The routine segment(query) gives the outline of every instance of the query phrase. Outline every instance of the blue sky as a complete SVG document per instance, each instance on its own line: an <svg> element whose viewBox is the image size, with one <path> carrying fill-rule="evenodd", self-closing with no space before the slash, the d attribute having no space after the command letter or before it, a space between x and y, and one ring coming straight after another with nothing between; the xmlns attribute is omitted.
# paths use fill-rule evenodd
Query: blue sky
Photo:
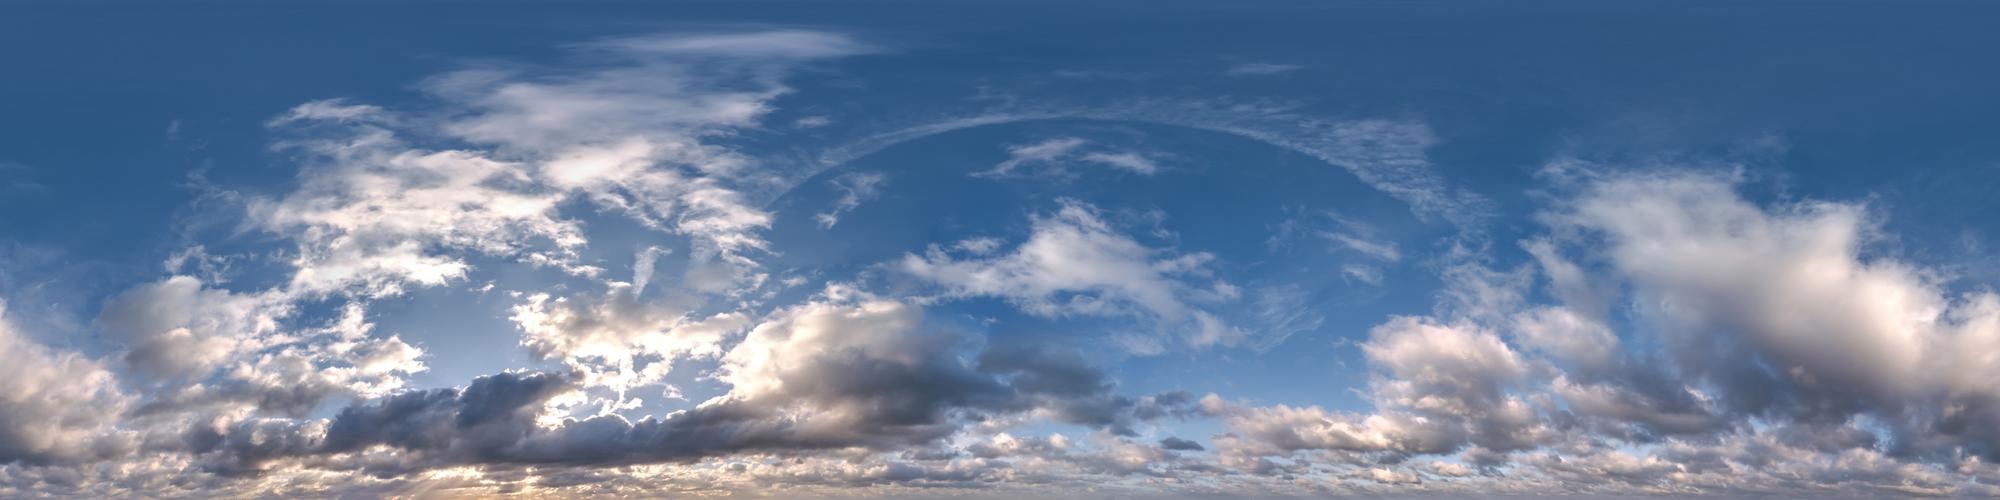
<svg viewBox="0 0 2000 500"><path fill-rule="evenodd" d="M17 3L0 12L0 380L0 496L426 495L731 493L758 496L1315 496L1359 494L2000 495L2000 297L1994 294L2000 152L1993 7L1975 2L1104 2L969 2Z"/></svg>

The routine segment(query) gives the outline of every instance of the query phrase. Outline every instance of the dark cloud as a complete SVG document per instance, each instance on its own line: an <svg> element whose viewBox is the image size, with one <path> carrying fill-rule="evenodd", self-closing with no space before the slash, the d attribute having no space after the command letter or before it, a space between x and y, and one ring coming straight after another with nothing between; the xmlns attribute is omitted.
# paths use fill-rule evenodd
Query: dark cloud
<svg viewBox="0 0 2000 500"><path fill-rule="evenodd" d="M1160 445L1163 449L1178 451L1204 451L1205 447L1196 442L1176 437L1169 436L1160 440Z"/></svg>
<svg viewBox="0 0 2000 500"><path fill-rule="evenodd" d="M854 448L891 451L923 447L983 419L1041 409L1052 411L1063 421L1093 426L1121 435L1133 435L1132 426L1146 419L1189 412L1190 400L1183 392L1136 399L1114 395L1110 379L1073 352L1042 348L991 349L978 354L976 364L962 358L963 336L922 331L916 307L880 301L852 305L812 304L784 312L759 327L728 358L724 378L736 382L736 390L688 410L634 421L614 415L567 420L550 429L534 425L546 401L577 386L574 375L537 372L505 373L478 378L463 389L410 391L346 407L325 423L322 434L314 436L314 427L287 420L245 422L217 436L195 436L201 450L222 456L218 471L252 470L271 459L364 452L377 445L395 449L401 468L423 468L459 464L585 464L686 462L745 453L795 453Z"/></svg>
<svg viewBox="0 0 2000 500"><path fill-rule="evenodd" d="M0 297L0 467L10 463L55 464L116 457L129 452L129 444L112 428L131 400L119 388L113 375L96 361L40 344L16 331L6 316L6 301Z"/></svg>

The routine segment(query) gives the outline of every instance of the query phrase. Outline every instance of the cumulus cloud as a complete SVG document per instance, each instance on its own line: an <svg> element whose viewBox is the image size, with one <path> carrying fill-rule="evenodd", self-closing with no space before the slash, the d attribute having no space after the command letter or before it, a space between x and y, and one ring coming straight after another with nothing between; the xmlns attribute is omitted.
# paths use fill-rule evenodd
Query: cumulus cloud
<svg viewBox="0 0 2000 500"><path fill-rule="evenodd" d="M1661 328L1669 356L1687 376L1715 390L1719 402L1734 412L1813 420L1867 415L1889 421L1900 453L1937 455L1948 451L1932 447L1941 440L1991 458L1999 441L1985 431L2000 417L1986 402L1993 386L1969 383L1965 375L1994 373L1995 365L1959 353L1992 351L1995 297L1989 291L1949 296L1937 273L1887 257L1865 255L1863 246L1878 233L1864 205L1804 201L1768 211L1736 196L1728 179L1688 174L1658 174L1601 181L1557 219L1603 239L1605 265L1633 289L1633 303L1642 319Z"/></svg>
<svg viewBox="0 0 2000 500"><path fill-rule="evenodd" d="M1984 290L1952 296L1939 273L1866 250L1882 233L1865 205L1811 200L1763 206L1741 197L1730 177L1682 171L1599 174L1578 180L1576 194L1543 216L1554 237L1526 243L1559 305L1533 305L1519 273L1481 270L1479 264L1461 264L1437 318L1400 317L1378 326L1362 349L1377 374L1367 393L1373 412L1350 413L1286 406L1250 407L1211 396L1205 403L1231 430L1215 439L1228 463L1254 471L1290 470L1270 458L1314 454L1337 463L1363 463L1383 456L1442 455L1484 466L1506 465L1552 478L1562 488L1724 492L1832 488L1902 494L1965 494L1987 490L1969 483L1995 451L1992 384L1981 382L1994 367L1969 352L1992 352L1998 299ZM1616 290L1619 308L1593 293Z"/></svg>
<svg viewBox="0 0 2000 500"><path fill-rule="evenodd" d="M299 327L295 304L280 290L247 295L210 287L193 277L177 276L135 287L106 302L96 322L124 349L122 359L131 370L148 375L150 395L136 411L148 415L194 411L233 413L245 408L294 416L308 412L332 396L376 397L401 388L408 375L425 370L422 351L395 336L376 336L361 304L349 304L323 325Z"/></svg>
<svg viewBox="0 0 2000 500"><path fill-rule="evenodd" d="M116 431L120 416L132 399L121 391L115 376L100 363L76 353L53 349L24 336L5 317L5 300L0 300L0 465L17 462L33 464L61 463L113 457L130 452L134 443Z"/></svg>
<svg viewBox="0 0 2000 500"><path fill-rule="evenodd" d="M278 193L222 193L217 199L245 203L248 229L280 237L290 275L263 289L232 289L202 278L175 276L130 288L105 303L95 323L119 355L110 367L6 337L16 379L20 411L5 418L7 459L38 463L102 456L123 444L98 439L108 425L126 424L140 447L169 458L118 466L168 475L177 465L228 476L276 474L311 474L301 471L484 462L487 458L538 460L531 452L482 447L532 434L579 400L573 393L592 388L624 390L656 383L677 360L721 357L725 338L751 324L742 313L695 313L698 293L738 293L762 281L754 259L770 217L741 193L773 181L754 161L717 142L720 137L758 125L772 99L790 90L781 80L803 62L873 50L840 34L783 30L624 38L579 45L573 49L600 63L583 69L476 66L423 82L433 106L397 110L335 98L302 104L266 123L281 139L275 149L301 162L296 189ZM404 392L407 376L425 370L424 352L396 336L377 333L367 317L375 301L468 279L482 257L548 267L601 286L596 292L526 295L513 313L530 353L566 365L560 375L505 374L481 379L464 389ZM647 252L633 285L600 278L601 269L581 257L588 244L582 223L563 211L580 203L627 217L686 242L690 264L672 301L638 299L662 250ZM307 418L340 398L360 401L332 419ZM111 375L122 370L139 394L125 395ZM0 475L35 478L49 470L6 468Z"/></svg>
<svg viewBox="0 0 2000 500"><path fill-rule="evenodd" d="M1073 354L1045 349L977 351L964 335L927 327L918 306L835 289L823 300L785 308L766 317L724 355L716 379L731 388L691 409L633 421L612 413L580 419L547 419L553 401L582 387L579 373L511 372L479 378L464 388L404 392L352 405L323 421L250 421L222 431L207 448L211 465L222 470L257 470L275 462L348 457L370 467L421 470L467 464L574 464L693 461L753 453L819 454L849 449L892 451L925 446L954 435L985 419L1042 412L1060 420L1130 436L1136 423L1190 412L1186 396L1117 397L1108 378Z"/></svg>
<svg viewBox="0 0 2000 500"><path fill-rule="evenodd" d="M766 250L760 231L770 224L770 215L746 199L741 190L769 182L749 158L711 139L758 124L773 98L790 91L781 81L787 70L802 62L864 52L867 46L840 35L802 30L623 38L582 45L579 49L615 63L585 71L473 68L430 79L423 87L453 111L444 115L401 112L338 100L309 102L272 121L270 126L297 136L283 144L311 164L301 176L301 189L281 197L253 199L250 213L265 228L299 240L293 287L301 292L357 291L374 296L395 295L408 285L433 286L464 277L470 264L450 251L470 251L561 268L577 275L592 276L600 270L579 260L577 251L588 242L578 223L558 213L562 204L581 199L628 215L651 227L693 239L689 282L717 292L757 280L756 265L745 253ZM436 147L437 142L477 147Z"/></svg>
<svg viewBox="0 0 2000 500"><path fill-rule="evenodd" d="M409 285L433 286L464 277L469 266L462 258L446 255L442 250L458 249L521 257L531 261L579 267L572 250L585 242L577 226L555 214L564 195L530 185L524 165L496 160L476 151L452 150L434 151L412 147L388 128L379 108L330 102L305 104L273 124L284 128L306 121L335 121L332 130L294 140L287 145L308 155L300 189L281 198L251 200L250 213L266 229L292 235L298 244L290 287L298 293L317 294L348 290L371 296L396 295Z"/></svg>
<svg viewBox="0 0 2000 500"><path fill-rule="evenodd" d="M532 294L512 309L511 319L523 330L521 343L537 358L560 360L583 375L586 386L609 388L620 393L645 385L660 384L676 362L692 358L713 358L721 355L723 338L748 326L749 319L740 313L720 313L698 317L687 307L668 301L646 302L639 299L637 286L613 282L604 294L574 297L553 297L545 293Z"/></svg>
<svg viewBox="0 0 2000 500"><path fill-rule="evenodd" d="M1449 454L1474 445L1491 450L1532 449L1551 433L1539 423L1533 404L1512 393L1533 374L1527 360L1491 332L1466 324L1438 324L1422 318L1400 317L1376 328L1362 348L1368 361L1381 372L1371 384L1369 397L1378 409L1373 415L1335 413L1316 407L1298 408L1282 405L1264 408L1244 407L1212 398L1204 403L1223 416L1233 433L1218 440L1223 452L1245 459L1266 455L1283 455L1302 450L1328 450L1399 457L1415 454Z"/></svg>
<svg viewBox="0 0 2000 500"><path fill-rule="evenodd" d="M149 376L153 390L134 411L163 425L190 425L220 437L311 430L301 417L335 397L378 398L397 392L409 374L424 370L422 351L394 336L377 335L366 319L371 301L468 278L475 255L556 268L575 277L596 278L602 271L579 257L587 243L581 223L562 214L562 207L585 201L690 241L689 289L715 293L756 281L755 265L743 252L760 250L768 215L743 200L736 185L758 182L748 160L710 138L757 123L770 99L789 90L779 80L797 63L869 50L840 35L799 31L770 31L613 39L577 47L608 64L578 71L523 67L467 69L431 79L422 86L450 112L392 109L335 99L303 103L267 124L283 137L278 148L303 162L297 189L284 194L245 196L250 225L289 240L291 277L281 285L255 292L232 291L181 275L130 289L105 304L97 322L122 349L124 366ZM740 314L691 315L692 303L637 299L661 250L648 252L634 285L604 279L602 291L565 297L531 294L513 311L531 354L568 364L577 384L623 391L658 382L675 360L720 356L720 338L748 324Z"/></svg>

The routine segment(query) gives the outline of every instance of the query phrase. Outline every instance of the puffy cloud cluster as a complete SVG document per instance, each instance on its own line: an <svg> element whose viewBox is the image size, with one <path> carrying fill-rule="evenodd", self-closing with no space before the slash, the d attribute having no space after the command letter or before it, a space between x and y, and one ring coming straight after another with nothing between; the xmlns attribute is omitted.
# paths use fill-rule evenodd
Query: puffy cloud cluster
<svg viewBox="0 0 2000 500"><path fill-rule="evenodd" d="M961 411L1027 412L1033 403L956 401L957 387L884 395L876 402L909 404L897 411L827 399L805 408L792 405L793 388L762 395L748 379L725 400L661 420L630 422L610 413L563 424L577 391L606 388L619 392L661 382L668 369L686 358L715 358L751 324L745 312L696 313L706 294L740 294L762 283L753 254L765 250L759 232L770 218L740 193L775 181L752 161L712 140L755 125L772 99L788 91L781 79L801 62L870 50L843 36L799 30L615 39L580 47L609 64L575 72L518 67L458 71L422 84L449 113L408 112L334 99L303 104L267 124L285 137L277 149L301 159L298 187L286 194L226 196L246 202L247 227L285 238L291 276L261 290L234 290L183 275L133 287L106 302L95 324L118 354L111 364L53 351L0 329L9 376L0 471L10 484L62 484L61 469L13 466L102 459L135 460L137 449L176 458L141 462L159 475L180 467L229 476L312 475L313 470L430 470L441 464L678 460L747 448L835 447L929 439L898 434L927 424L948 431ZM367 319L371 302L467 278L477 255L559 269L603 287L601 292L525 294L513 314L531 354L568 365L562 374L506 374L479 379L463 389L402 392L407 376L424 370L423 351L395 336L376 333ZM564 211L585 202L687 241L688 271L671 300L641 299L659 251L642 256L636 284L597 279L602 270L580 256L588 242L581 222ZM959 345L949 340L902 356L856 345L859 366L820 364L826 372L802 374L797 383L861 384L848 395L890 388L866 386L957 376L997 399L1026 400L999 380L1011 373L979 372L944 350ZM887 427L858 436L822 436L844 423L878 422ZM343 397L358 401L329 420L306 417ZM732 356L725 374L765 369ZM748 352L769 335L751 330L739 351ZM912 363L900 377L866 371ZM822 421L789 422L807 408ZM882 342L911 341L898 329ZM135 461L101 463L137 471Z"/></svg>
<svg viewBox="0 0 2000 500"><path fill-rule="evenodd" d="M2000 421L1991 401L2000 391L1991 381L2000 366L1989 359L2000 338L2000 297L1987 290L1952 296L1936 272L1884 257L1864 258L1863 247L1876 233L1863 206L1810 201L1768 212L1734 196L1727 181L1695 176L1659 175L1602 181L1559 222L1602 237L1603 259L1632 290L1635 315L1659 331L1673 365L1692 383L1713 391L1717 405L1730 413L1812 422L1840 421L1861 415L1880 420L1897 454L1939 457L1963 452L1994 458L2000 444L1991 432Z"/></svg>
<svg viewBox="0 0 2000 500"><path fill-rule="evenodd" d="M464 277L469 264L442 251L456 249L519 257L537 262L577 266L572 250L585 242L575 223L559 218L555 210L565 195L535 186L522 165L475 151L423 149L410 144L391 128L404 119L374 106L325 101L303 105L272 123L276 126L312 125L308 134L287 144L308 155L309 166L301 175L301 188L280 199L254 199L249 210L265 228L293 236L298 246L290 288L297 293L326 293L351 290L370 296L397 295L406 285L433 286ZM537 242L546 242L550 248L537 250Z"/></svg>
<svg viewBox="0 0 2000 500"><path fill-rule="evenodd" d="M630 215L649 226L693 239L693 258L708 266L689 271L691 284L719 292L756 278L755 265L743 252L765 250L757 231L770 224L770 216L745 199L740 190L770 182L749 158L709 140L752 125L769 110L768 101L788 91L780 79L801 61L864 52L868 47L845 37L817 32L777 31L770 32L615 39L587 45L584 49L619 64L582 72L470 69L432 79L424 86L454 112L440 116L403 113L336 100L307 103L270 124L302 135L284 145L305 155L310 164L299 190L277 199L254 199L251 214L266 229L294 236L299 245L293 289L317 293L354 289L372 295L397 294L405 284L434 285L464 277L468 264L450 251L471 251L559 267L582 276L599 270L578 260L576 250L587 242L577 222L560 214L562 205L578 198ZM443 148L433 144L468 144L478 148Z"/></svg>
<svg viewBox="0 0 2000 500"><path fill-rule="evenodd" d="M721 355L724 338L748 326L749 319L741 312L720 313L698 318L690 309L668 301L647 302L639 298L641 291L636 285L612 282L604 294L554 298L545 293L532 294L513 309L512 319L523 331L522 344L537 358L560 360L582 374L586 386L602 387L621 392L647 385L660 384L676 362L688 359L711 359Z"/></svg>
<svg viewBox="0 0 2000 500"><path fill-rule="evenodd" d="M25 336L7 321L4 300L0 300L0 465L16 462L39 464L72 462L113 457L129 452L135 443L116 428L120 415L132 401L120 388L114 375L99 362L75 353L53 349Z"/></svg>
<svg viewBox="0 0 2000 500"><path fill-rule="evenodd" d="M423 85L450 113L403 112L333 99L302 104L268 125L289 137L279 145L305 162L297 189L279 196L249 196L247 213L255 227L288 238L294 245L291 280L283 286L248 294L209 287L182 276L132 290L106 306L101 323L129 348L128 365L180 386L147 406L161 408L252 398L261 410L303 414L331 395L379 396L400 386L398 375L421 370L420 351L396 338L371 336L364 319L369 301L467 278L473 254L555 268L591 279L602 270L579 255L588 242L581 222L565 214L564 207L584 201L631 216L649 226L689 240L692 262L684 285L704 293L735 291L762 279L744 253L764 246L756 232L769 217L744 201L736 186L762 182L746 158L709 140L755 123L769 100L787 91L780 81L788 69L805 60L857 53L867 48L842 36L814 32L774 31L614 39L579 48L609 63L581 71L475 68L447 74ZM558 298L533 293L514 311L532 353L564 361L585 375L583 383L620 390L657 382L678 358L716 355L719 335L742 327L739 315L687 318L696 303L640 301L640 286L604 279L604 291ZM335 325L300 329L299 305L331 298L348 303Z"/></svg>
<svg viewBox="0 0 2000 500"><path fill-rule="evenodd" d="M377 397L401 388L407 375L425 370L420 350L395 336L375 336L361 304L349 304L325 325L299 326L295 304L281 291L244 295L209 287L193 277L179 276L135 287L107 301L97 321L112 338L124 346L123 363L150 383L148 400L137 410L142 414L203 413L236 415L247 409L286 415L303 415L333 396Z"/></svg>
<svg viewBox="0 0 2000 500"><path fill-rule="evenodd" d="M1990 361L2000 301L1990 290L1951 294L1942 273L1866 251L1880 235L1863 205L1806 201L1764 208L1738 195L1731 177L1671 170L1573 177L1576 195L1543 215L1551 236L1526 243L1557 303L1533 306L1519 275L1462 264L1438 318L1398 317L1378 327L1361 349L1377 374L1367 393L1373 412L1351 413L1288 406L1250 407L1213 398L1205 402L1231 429L1217 439L1227 460L1249 469L1296 472L1301 452L1348 465L1434 454L1508 474L1538 474L1569 488L1672 492L1730 492L1833 488L1936 494L1991 494L1985 465L1995 459L1994 365Z"/></svg>
<svg viewBox="0 0 2000 500"><path fill-rule="evenodd" d="M686 411L632 421L616 414L552 419L555 399L581 389L580 374L540 372L505 373L479 378L464 388L410 391L352 405L323 420L262 419L245 421L200 438L197 450L213 470L242 473L262 470L276 463L403 473L465 465L542 464L690 463L753 454L812 456L854 450L892 452L929 447L983 422L1034 413L1105 431L1109 443L1131 443L1115 435L1135 436L1134 426L1191 411L1189 398L1178 393L1137 399L1117 396L1107 377L1072 354L1038 349L979 349L961 335L926 327L919 307L835 288L822 300L782 309L763 319L725 354L717 378L731 389ZM1146 467L1145 460L1127 466Z"/></svg>

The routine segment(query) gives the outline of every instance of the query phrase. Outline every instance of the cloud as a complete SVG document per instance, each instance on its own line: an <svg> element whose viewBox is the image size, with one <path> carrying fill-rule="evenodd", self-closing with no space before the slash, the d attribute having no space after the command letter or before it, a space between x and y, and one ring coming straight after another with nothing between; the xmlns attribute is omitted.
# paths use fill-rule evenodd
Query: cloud
<svg viewBox="0 0 2000 500"><path fill-rule="evenodd" d="M257 472L269 462L300 457L352 453L382 446L406 453L401 459L417 463L458 463L494 458L511 453L519 440L536 429L534 421L542 403L570 388L571 381L557 373L505 373L477 378L463 389L441 389L404 392L375 401L348 406L326 421L252 420L236 425L210 445L193 450L207 457L211 469L227 473Z"/></svg>
<svg viewBox="0 0 2000 500"><path fill-rule="evenodd" d="M1214 257L1205 253L1178 254L1151 248L1114 231L1092 206L1066 200L1055 214L1033 217L1031 235L1009 254L957 258L936 247L922 256L908 254L891 265L900 273L940 286L947 297L994 297L1004 299L1028 314L1045 317L1092 316L1138 318L1180 334L1189 346L1231 345L1241 340L1242 333L1210 313L1192 305L1196 302L1232 298L1214 290L1234 291L1234 287L1218 280L1208 286L1193 282L1210 278L1203 265Z"/></svg>
<svg viewBox="0 0 2000 500"><path fill-rule="evenodd" d="M823 127L832 124L833 120L829 117L821 115L815 115L798 118L793 123L794 128L807 129Z"/></svg>
<svg viewBox="0 0 2000 500"><path fill-rule="evenodd" d="M106 304L98 322L123 351L124 366L148 376L150 390L133 409L154 434L191 426L197 442L239 449L216 470L256 470L255 462L300 454L294 448L315 442L313 420L301 418L334 397L377 398L399 393L407 376L425 369L422 351L394 336L375 335L366 319L372 301L467 279L480 256L553 268L603 285L596 293L532 294L513 311L530 353L566 365L569 384L618 392L659 383L676 361L720 357L723 337L747 327L749 318L732 312L693 316L700 302L678 292L668 301L638 300L660 251L643 254L633 285L604 279L580 252L589 244L582 222L564 215L564 207L587 203L689 241L688 292L729 293L762 280L748 254L764 249L759 233L770 217L741 196L739 186L763 182L752 161L713 140L734 130L757 126L771 99L788 91L780 79L798 63L870 50L837 34L795 31L626 38L575 47L603 64L581 69L474 66L423 83L435 106L398 110L334 99L303 103L266 124L283 138L276 148L305 164L291 193L245 196L249 225L289 241L290 279L268 289L243 293L179 276L132 288ZM558 401L566 412L588 398ZM264 436L292 434L267 447Z"/></svg>
<svg viewBox="0 0 2000 500"><path fill-rule="evenodd" d="M125 365L148 376L150 395L136 411L147 415L201 411L231 413L250 408L286 415L304 414L333 396L379 396L401 388L409 374L425 371L422 351L394 336L375 336L359 304L349 304L323 327L292 328L297 306L279 292L246 295L209 287L193 277L178 276L134 287L106 302L96 322L122 347Z"/></svg>
<svg viewBox="0 0 2000 500"><path fill-rule="evenodd" d="M1381 235L1381 231L1372 225L1332 212L1308 212L1293 214L1275 224L1269 225L1272 235L1264 242L1268 250L1279 254L1292 252L1303 241L1325 244L1325 251L1345 258L1338 265L1339 274L1349 280L1379 287L1383 285L1384 267L1399 263L1404 258L1397 242Z"/></svg>
<svg viewBox="0 0 2000 500"><path fill-rule="evenodd" d="M731 33L691 34L667 34L617 38L598 42L588 45L610 48L623 52L640 54L724 58L733 62L762 59L817 59L866 53L878 50L844 35L819 31L791 30L774 30Z"/></svg>
<svg viewBox="0 0 2000 500"><path fill-rule="evenodd" d="M814 215L822 230L830 229L837 224L841 215L858 207L863 203L879 196L881 187L887 180L886 175L879 173L856 173L842 174L829 182L843 193L830 210Z"/></svg>
<svg viewBox="0 0 2000 500"><path fill-rule="evenodd" d="M1970 352L1992 352L2000 323L2000 298L1982 290L1949 297L1939 273L1864 250L1881 236L1865 205L1819 201L1760 206L1737 195L1732 177L1672 170L1588 175L1575 183L1575 193L1542 216L1554 235L1526 243L1559 305L1533 305L1519 273L1484 270L1477 264L1460 264L1450 270L1437 317L1397 317L1377 327L1362 348L1375 374L1365 394L1375 409L1353 414L1283 405L1252 407L1209 396L1203 408L1224 418L1229 431L1214 438L1225 465L1265 473L1293 470L1272 457L1314 456L1339 465L1434 455L1552 476L1559 487L1590 491L1741 492L1830 488L1903 494L1965 494L1996 451L1992 384L1980 382L1995 366ZM1614 290L1630 322L1607 323L1613 304L1590 293Z"/></svg>
<svg viewBox="0 0 2000 500"><path fill-rule="evenodd" d="M789 68L806 61L862 53L868 47L836 33L776 31L624 38L583 45L579 49L613 63L583 71L469 68L431 79L423 88L453 111L446 114L403 113L339 100L308 102L270 124L299 137L284 143L314 165L301 175L301 190L277 199L254 199L251 212L262 227L300 240L293 287L312 294L352 289L373 296L396 295L407 285L434 286L466 276L468 264L442 250L471 250L592 276L598 269L579 261L577 250L588 243L580 224L559 214L559 206L579 198L626 214L653 228L694 239L690 280L716 292L758 279L747 253L766 249L760 233L771 216L744 198L741 186L762 181L753 160L710 139L756 125L774 98L789 91L780 81ZM427 148L432 143L471 144L474 148Z"/></svg>
<svg viewBox="0 0 2000 500"><path fill-rule="evenodd" d="M892 451L921 447L953 435L982 420L1045 410L1059 420L1129 435L1138 422L1186 413L1184 396L1131 399L1113 395L1110 380L1071 353L1040 349L983 351L973 363L963 356L967 338L947 331L928 332L917 306L835 290L826 299L782 309L763 320L725 354L715 378L731 388L691 409L634 422L613 414L549 421L547 412L563 394L580 389L578 373L513 372L481 377L462 389L410 391L351 405L322 422L257 421L240 425L214 440L218 443L242 442L241 432L263 435L246 448L212 445L211 463L223 470L258 470L272 463L318 457L377 455L363 463L400 470L422 470L468 464L580 464L684 462L752 453L813 454L853 448Z"/></svg>
<svg viewBox="0 0 2000 500"><path fill-rule="evenodd" d="M115 375L98 362L74 352L59 351L40 344L24 336L5 317L5 301L0 299L0 404L0 448L0 465L12 463L45 464L111 458L132 451L133 442L114 431L120 417L132 399L120 390Z"/></svg>
<svg viewBox="0 0 2000 500"><path fill-rule="evenodd" d="M765 250L760 234L770 217L740 193L770 180L751 159L715 142L721 136L758 125L773 98L788 91L781 79L800 63L873 50L840 35L799 30L624 38L575 47L599 63L582 69L476 66L423 82L431 105L400 110L336 99L304 103L266 123L282 139L275 148L304 164L291 192L220 196L245 202L247 226L284 239L290 275L264 290L236 291L192 277L175 276L130 288L106 303L96 323L120 355L113 369L6 337L6 352L18 358L20 411L3 417L7 459L36 463L78 460L132 447L101 439L107 426L125 425L159 461L120 462L119 466L169 475L175 462L224 476L249 477L317 469L409 467L540 458L513 446L581 402L575 391L656 384L675 360L721 357L726 336L739 334L751 319L735 312L693 316L699 300L639 301L639 286L597 278L602 271L580 257L588 242L582 222L565 216L564 207L585 203L689 241L687 287L693 293L735 292L762 280L750 255ZM548 267L603 285L601 292L531 296L514 311L530 351L572 369L558 374L501 374L475 381L465 389L403 392L406 376L424 370L424 352L392 335L375 335L367 313L374 301L467 279L481 256ZM306 418L336 397L361 400L331 420ZM137 395L123 395L112 373L128 369ZM41 470L6 468L0 475L28 478Z"/></svg>
<svg viewBox="0 0 2000 500"><path fill-rule="evenodd" d="M1060 137L1048 139L1037 143L1016 145L1006 148L1011 158L996 165L990 170L980 173L979 175L998 177L1010 175L1023 166L1054 162L1078 150L1087 143L1084 139L1072 137Z"/></svg>
<svg viewBox="0 0 2000 500"><path fill-rule="evenodd" d="M1371 118L1331 118L1301 113L1297 103L1225 99L1135 99L1104 103L1067 102L1047 96L1033 100L1019 100L1009 94L1001 106L868 135L822 152L814 168L803 172L799 180L899 143L971 127L1060 119L1084 119L1145 123L1182 127L1237 136L1302 154L1349 172L1366 185L1408 204L1413 214L1424 220L1444 220L1467 235L1478 236L1496 212L1493 201L1479 194L1452 186L1441 176L1427 154L1438 138L1428 125L1420 121Z"/></svg>
<svg viewBox="0 0 2000 500"><path fill-rule="evenodd" d="M1023 177L1040 177L1062 179L1074 178L1075 174L1066 168L1066 164L1072 162L1092 163L1143 176L1151 176L1163 170L1153 156L1133 151L1107 150L1081 138L1071 137L1056 137L1033 143L1008 146L1009 158L990 169L972 174L979 177L998 178Z"/></svg>
<svg viewBox="0 0 2000 500"><path fill-rule="evenodd" d="M749 326L750 318L735 312L698 316L688 307L670 301L642 302L635 286L614 282L603 295L584 295L573 297L553 297L546 293L533 294L511 309L511 319L523 329L521 343L536 358L559 360L580 373L584 386L609 388L620 393L642 386L660 383L679 361L720 357L724 338Z"/></svg>
<svg viewBox="0 0 2000 500"><path fill-rule="evenodd" d="M1254 62L1233 65L1226 71L1226 75L1238 77L1278 75L1293 72L1303 67L1298 65Z"/></svg>
<svg viewBox="0 0 2000 500"><path fill-rule="evenodd" d="M1395 262L1401 259L1401 253L1393 243L1367 240L1355 234L1327 232L1321 234L1322 237L1344 248L1361 254L1370 258L1386 262Z"/></svg>
<svg viewBox="0 0 2000 500"><path fill-rule="evenodd" d="M1300 287L1288 285L1274 285L1254 288L1250 294L1249 309L1251 346L1261 352L1276 347L1295 334L1317 331L1327 318L1310 301L1309 293Z"/></svg>
<svg viewBox="0 0 2000 500"><path fill-rule="evenodd" d="M1161 447L1168 450L1181 451L1204 451L1205 447L1196 442L1171 436L1160 440Z"/></svg>
<svg viewBox="0 0 2000 500"><path fill-rule="evenodd" d="M100 312L98 322L114 338L130 346L124 360L134 368L163 379L183 379L206 374L238 353L239 349L256 349L259 338L277 332L277 318L290 314L286 305L255 296L241 296L222 290L206 288L198 279L185 276L174 276L162 281L133 287L108 301Z"/></svg>
<svg viewBox="0 0 2000 500"><path fill-rule="evenodd" d="M1159 172L1162 168L1152 159L1134 152L1119 152L1115 153L1099 152L1091 152L1083 155L1082 160L1089 162L1099 163L1136 174L1149 176Z"/></svg>
<svg viewBox="0 0 2000 500"><path fill-rule="evenodd" d="M1938 454L1941 440L1992 458L2000 436L1976 430L2000 423L2000 413L1983 401L1993 396L1990 384L1973 384L1961 374L1991 373L2000 366L1957 353L1991 351L1999 338L1989 325L2000 324L1995 296L1985 291L1949 298L1935 273L1888 257L1865 257L1862 245L1876 233L1863 205L1806 201L1766 211L1735 195L1730 179L1694 174L1668 173L1601 180L1555 220L1601 238L1606 267L1630 287L1640 318L1662 329L1668 353L1684 374L1716 389L1718 401L1733 412L1812 420L1868 415L1890 421L1902 454Z"/></svg>
<svg viewBox="0 0 2000 500"><path fill-rule="evenodd" d="M249 205L252 220L265 229L292 236L298 244L290 286L294 293L319 294L350 290L369 296L396 295L409 285L434 286L463 277L469 267L462 259L443 255L442 249L459 249L519 257L530 261L576 267L574 249L585 242L578 224L559 218L555 208L566 196L527 184L525 166L462 150L431 151L410 146L373 118L383 113L379 109L321 102L304 105L273 124L284 128L308 120L337 120L331 129L286 143L288 148L308 154L299 189L281 198L254 198Z"/></svg>

